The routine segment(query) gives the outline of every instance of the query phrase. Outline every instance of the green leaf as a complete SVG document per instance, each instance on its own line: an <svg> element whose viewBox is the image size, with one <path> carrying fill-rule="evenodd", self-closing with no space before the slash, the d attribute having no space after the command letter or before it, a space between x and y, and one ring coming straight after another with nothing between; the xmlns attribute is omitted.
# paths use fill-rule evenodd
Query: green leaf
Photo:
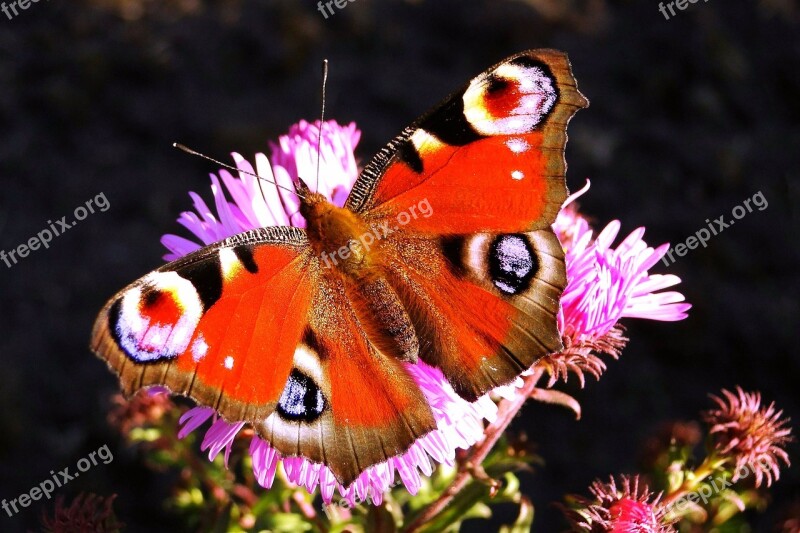
<svg viewBox="0 0 800 533"><path fill-rule="evenodd" d="M528 498L523 495L520 500L520 512L518 518L511 526L502 526L499 533L529 533L531 530L534 518L534 509L532 504Z"/></svg>

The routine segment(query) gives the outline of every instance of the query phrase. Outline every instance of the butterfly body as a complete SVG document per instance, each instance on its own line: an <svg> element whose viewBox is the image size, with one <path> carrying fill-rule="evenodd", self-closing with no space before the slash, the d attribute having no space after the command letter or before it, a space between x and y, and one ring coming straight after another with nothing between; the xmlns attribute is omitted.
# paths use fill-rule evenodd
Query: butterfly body
<svg viewBox="0 0 800 533"><path fill-rule="evenodd" d="M564 152L566 123L587 102L577 90L565 54L548 50L522 52L490 68L401 133L364 168L343 208L333 204L301 182L296 184L306 228L266 227L235 235L159 268L119 292L103 308L93 329L92 348L119 376L125 393L158 384L212 407L227 420L250 422L260 437L285 456L300 456L326 466L345 487L369 467L405 451L413 442L436 428L434 413L407 366L422 363L438 369L456 393L469 402L510 381L540 358L562 348L556 321L560 296L566 283L563 251L550 226L566 196Z"/></svg>
<svg viewBox="0 0 800 533"><path fill-rule="evenodd" d="M301 200L300 211L305 219L310 248L322 259L323 275L330 276L341 282L360 324L375 347L384 354L405 361L416 362L419 346L411 321L399 297L387 281L382 269L381 244L380 235L355 213L346 208L338 207L319 194L300 190Z"/></svg>

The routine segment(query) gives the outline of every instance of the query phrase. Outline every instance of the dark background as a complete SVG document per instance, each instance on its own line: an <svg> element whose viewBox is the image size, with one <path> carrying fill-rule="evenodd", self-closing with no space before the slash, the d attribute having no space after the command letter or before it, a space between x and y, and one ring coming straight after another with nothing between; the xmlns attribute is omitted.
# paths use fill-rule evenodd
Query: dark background
<svg viewBox="0 0 800 533"><path fill-rule="evenodd" d="M646 225L648 243L679 242L760 190L770 203L667 268L660 264L653 271L675 273L683 279L680 288L694 306L687 321L672 324L628 320L630 345L599 382L590 380L584 391L568 387L584 404L584 419L576 423L565 410L529 404L514 427L527 430L547 465L522 478L537 510L536 531L556 531L565 525L551 504L567 492L583 492L595 477L635 471L642 443L663 419L692 418L709 404L706 394L737 385L758 390L800 421L798 386L798 215L800 160L800 43L797 5L789 0L701 1L666 21L653 1L443 0L376 2L357 0L325 21L312 2L88 0L42 0L12 20L0 17L0 249L12 249L102 191L112 205L106 213L96 213L10 269L0 262L0 498L11 499L106 443L114 453L114 462L96 467L58 492L69 497L83 490L121 494L115 506L130 531L167 529L169 523L160 510L167 479L147 472L104 421L116 380L87 348L91 323L104 301L118 289L162 263L161 234L180 231L174 219L190 206L189 189L210 197L207 174L216 168L170 148L175 139L218 157L235 150L250 159L298 119L318 116L319 64L330 59L329 116L343 122L356 121L364 134L358 153L363 162L417 115L496 61L526 48L553 47L568 51L580 89L592 103L570 124L568 183L575 190L591 177L593 187L580 204L601 226L615 217L623 221L623 234ZM770 511L750 516L758 531L770 531L781 510L800 499L800 470L787 468L774 489ZM2 532L36 528L41 507L32 507L12 518L0 513ZM797 444L789 452L800 463Z"/></svg>

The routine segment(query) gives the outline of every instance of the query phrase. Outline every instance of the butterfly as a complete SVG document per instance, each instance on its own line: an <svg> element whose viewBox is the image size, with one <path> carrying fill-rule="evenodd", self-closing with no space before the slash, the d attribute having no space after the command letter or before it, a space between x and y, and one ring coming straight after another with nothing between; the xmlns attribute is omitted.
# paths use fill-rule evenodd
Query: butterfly
<svg viewBox="0 0 800 533"><path fill-rule="evenodd" d="M551 227L567 194L564 155L567 123L577 110L589 104L577 89L566 54L551 49L519 52L485 71L408 127L377 153L361 172L344 206L338 207L300 181L295 186L307 227L265 227L241 233L207 246L154 270L113 296L101 310L92 330L91 349L118 375L125 394L158 385L214 409L227 421L244 421L284 456L299 456L327 466L342 486L349 486L365 469L400 454L436 426L430 406L405 367L420 361L439 369L458 395L470 402L515 378L541 358L563 349L556 319L566 280L563 250Z"/></svg>

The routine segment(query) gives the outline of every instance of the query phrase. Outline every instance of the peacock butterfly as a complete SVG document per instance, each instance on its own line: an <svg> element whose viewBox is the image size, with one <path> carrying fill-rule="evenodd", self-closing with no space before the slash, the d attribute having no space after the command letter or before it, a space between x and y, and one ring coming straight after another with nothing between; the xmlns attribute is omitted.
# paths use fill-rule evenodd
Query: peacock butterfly
<svg viewBox="0 0 800 533"><path fill-rule="evenodd" d="M108 301L94 323L90 348L117 373L125 394L157 384L217 410L225 420L250 422L259 436L285 456L299 456L327 465L339 482L349 486L364 469L398 454L436 426L430 407L403 365L421 360L439 369L460 397L471 401L514 378L543 357L562 348L556 317L566 281L563 250L550 226L567 196L564 155L567 121L588 103L577 89L566 54L550 49L518 53L483 72L392 140L364 167L343 208L337 207L299 181L296 186L307 228L265 227L232 236L165 265L129 285ZM366 246L361 236L397 219L407 206L429 206L425 216L412 217Z"/></svg>

